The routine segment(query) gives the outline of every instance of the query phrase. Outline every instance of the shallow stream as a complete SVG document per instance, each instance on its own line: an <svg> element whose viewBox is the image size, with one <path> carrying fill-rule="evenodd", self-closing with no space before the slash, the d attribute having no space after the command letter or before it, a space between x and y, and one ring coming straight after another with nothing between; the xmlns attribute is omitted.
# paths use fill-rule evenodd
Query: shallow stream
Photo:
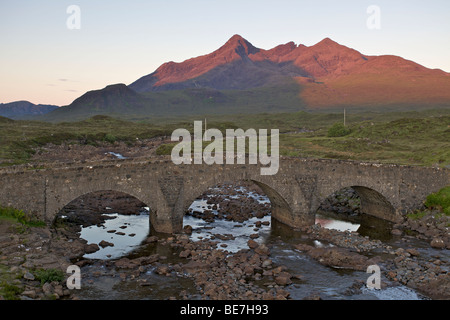
<svg viewBox="0 0 450 320"><path fill-rule="evenodd" d="M300 280L295 280L293 284L285 288L293 299L302 299L315 294L323 299L348 299L419 300L427 298L409 288L392 283L383 278L382 282L386 284L381 290L367 289L365 284L370 274L364 272L326 267L295 249L293 245L303 242L314 246L328 246L328 244L306 239L302 234L266 216L261 219L253 218L241 223L217 219L213 222L209 222L186 215L182 224L192 226L191 240L209 239L220 241L217 247L231 253L248 248L247 243L251 234L257 242L264 243L271 248L271 258L276 264L286 266L291 274L301 275ZM84 284L78 295L79 299L167 299L171 297L178 298L181 291L189 292L193 299L198 298L191 279L180 277L168 277L155 274L152 269L135 281L121 281L120 275L101 265L94 265L83 267L82 274L89 274L84 280ZM165 262L180 263L179 251L167 245L154 244L140 244L149 236L150 230L148 211L132 216L115 215L115 219L109 219L101 226L93 226L81 229L81 237L92 243L98 243L102 240L114 243L114 247L106 247L85 257L93 259L116 259L127 255L133 258L157 253L167 258ZM390 234L391 226L374 219L366 219L360 223L342 221L319 214L315 221L326 228L354 231L358 230L361 235L380 240L394 248L406 245L399 239ZM435 253L424 243L411 237L407 246L416 248L423 254L431 256ZM190 207L196 210L206 209L206 200L196 200ZM263 203L270 201L266 198L249 192L248 197L255 197ZM258 229L255 225L256 221L262 222ZM353 286L360 290L349 290Z"/></svg>

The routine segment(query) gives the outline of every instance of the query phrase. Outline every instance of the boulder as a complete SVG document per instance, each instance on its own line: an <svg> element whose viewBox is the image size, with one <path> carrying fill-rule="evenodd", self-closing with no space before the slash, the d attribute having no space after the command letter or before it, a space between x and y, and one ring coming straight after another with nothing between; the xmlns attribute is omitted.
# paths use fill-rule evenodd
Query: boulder
<svg viewBox="0 0 450 320"><path fill-rule="evenodd" d="M324 248L318 248L306 245L301 244L296 246L297 249L306 253L321 264L326 266L342 268L362 271L366 271L368 267L371 263L367 257L363 255L353 252L348 249L336 247Z"/></svg>
<svg viewBox="0 0 450 320"><path fill-rule="evenodd" d="M100 250L99 246L96 244L87 244L86 246L85 244L84 250L86 254L89 254L97 252L99 250Z"/></svg>
<svg viewBox="0 0 450 320"><path fill-rule="evenodd" d="M106 240L102 240L98 245L103 248L110 246L113 247L114 245L113 243L105 241Z"/></svg>
<svg viewBox="0 0 450 320"><path fill-rule="evenodd" d="M156 236L152 236L148 237L145 241L145 243L153 243L157 242L159 238Z"/></svg>
<svg viewBox="0 0 450 320"><path fill-rule="evenodd" d="M260 254L261 255L266 255L266 256L270 255L270 250L265 244L261 244L256 248L254 249L256 253Z"/></svg>
<svg viewBox="0 0 450 320"><path fill-rule="evenodd" d="M275 282L277 285L284 286L288 285L292 283L291 279L292 277L290 273L286 272L280 272L275 278Z"/></svg>
<svg viewBox="0 0 450 320"><path fill-rule="evenodd" d="M258 242L255 241L251 239L249 240L248 240L247 244L250 249L254 249L258 247L259 246Z"/></svg>
<svg viewBox="0 0 450 320"><path fill-rule="evenodd" d="M118 268L120 268L129 269L134 268L138 266L138 264L131 260L127 258L121 258L115 262L115 266Z"/></svg>
<svg viewBox="0 0 450 320"><path fill-rule="evenodd" d="M433 238L433 239L430 243L431 247L435 248L442 249L446 247L445 242L440 238Z"/></svg>

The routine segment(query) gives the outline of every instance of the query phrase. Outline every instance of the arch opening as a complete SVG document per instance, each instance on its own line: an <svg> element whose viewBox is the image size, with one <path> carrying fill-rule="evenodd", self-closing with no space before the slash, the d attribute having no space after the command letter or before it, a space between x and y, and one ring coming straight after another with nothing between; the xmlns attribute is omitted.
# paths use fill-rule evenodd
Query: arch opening
<svg viewBox="0 0 450 320"><path fill-rule="evenodd" d="M271 205L271 210L272 218L282 223L289 225L295 220L293 213L289 205L283 197L278 192L268 185L259 181L252 180L267 196L269 198Z"/></svg>
<svg viewBox="0 0 450 320"><path fill-rule="evenodd" d="M272 206L268 196L264 192L258 185L251 181L238 181L236 182L225 182L209 188L194 200L186 211L183 220L183 230L188 234L193 241L210 240L217 243L217 247L229 252L236 252L242 249L247 249L249 244L249 239L258 244L263 244L270 235L272 212Z"/></svg>
<svg viewBox="0 0 450 320"><path fill-rule="evenodd" d="M329 229L333 229L341 231L355 231L364 236L368 236L373 239L388 240L392 237L391 231L394 223L385 218L393 214L394 210L392 206L383 195L372 189L366 187L356 186L342 188L322 200L315 214L315 223Z"/></svg>
<svg viewBox="0 0 450 320"><path fill-rule="evenodd" d="M70 233L78 235L80 239L86 243L82 257L89 259L100 259L105 260L118 258L127 255L138 247L148 236L151 231L150 226L150 207L135 197L126 193L112 190L101 190L87 193L74 199L62 208L53 220L53 226L59 228L63 227Z"/></svg>

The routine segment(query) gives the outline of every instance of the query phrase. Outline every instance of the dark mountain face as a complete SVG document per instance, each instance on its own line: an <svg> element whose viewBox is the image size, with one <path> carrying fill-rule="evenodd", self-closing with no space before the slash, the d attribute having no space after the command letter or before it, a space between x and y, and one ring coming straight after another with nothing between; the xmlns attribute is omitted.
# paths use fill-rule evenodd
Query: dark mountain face
<svg viewBox="0 0 450 320"><path fill-rule="evenodd" d="M6 117L12 119L20 119L29 116L42 115L50 112L58 108L58 106L50 105L36 105L30 102L26 101L16 101L18 102L4 103L0 104L0 116Z"/></svg>
<svg viewBox="0 0 450 320"><path fill-rule="evenodd" d="M138 94L123 84L116 84L114 85L110 85L100 90L96 90L90 91L73 101L74 102L70 105L75 108L88 106L95 109L99 110L103 109L107 109L123 103L128 104L134 104L138 102L140 98Z"/></svg>
<svg viewBox="0 0 450 320"><path fill-rule="evenodd" d="M205 88L219 90L243 90L260 87L279 85L284 82L289 78L306 75L303 71L291 63L278 64L268 60L262 61L253 61L247 58L238 60L222 65L216 67L195 78L180 82L161 84L163 85L155 85L157 81L156 76L151 76L129 87L138 92L150 92L196 88Z"/></svg>
<svg viewBox="0 0 450 320"><path fill-rule="evenodd" d="M90 91L75 100L68 106L62 107L47 115L51 119L65 119L70 120L70 116L77 119L83 118L86 116L100 114L112 114L110 113L122 114L133 113L139 110L139 109L145 101L142 96L129 88L123 84L117 84L113 85L109 85L103 89Z"/></svg>

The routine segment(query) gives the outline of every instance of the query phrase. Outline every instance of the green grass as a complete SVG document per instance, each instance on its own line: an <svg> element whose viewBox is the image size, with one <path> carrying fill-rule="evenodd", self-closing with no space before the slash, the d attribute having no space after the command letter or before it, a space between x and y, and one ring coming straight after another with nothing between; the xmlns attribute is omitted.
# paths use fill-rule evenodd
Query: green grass
<svg viewBox="0 0 450 320"><path fill-rule="evenodd" d="M91 145L96 146L101 142L112 143L119 141L123 141L128 143L132 143L139 139L145 139L170 134L172 127L160 126L144 123L124 121L105 116L96 116L87 120L79 122L48 123L33 121L17 121L4 123L0 123L0 166L14 165L28 163L33 155L41 148L50 143L54 144L71 143L83 145Z"/></svg>
<svg viewBox="0 0 450 320"><path fill-rule="evenodd" d="M450 216L450 186L447 186L436 193L430 194L427 198L425 202L425 206L431 209L435 208L440 210L448 216Z"/></svg>
<svg viewBox="0 0 450 320"><path fill-rule="evenodd" d="M332 125L343 121L343 113L311 113L307 112L243 114L215 115L204 115L180 117L136 118L134 122L116 119L109 116L98 115L86 120L77 122L50 123L33 121L0 121L0 166L29 163L34 153L49 143L57 144L68 143L97 146L101 144L121 141L131 145L138 139L146 139L164 135L169 137L176 128L186 128L192 132L194 120L207 120L207 128L217 128L225 134L225 129L280 129L280 154L284 156L327 158L429 166L436 165L443 167L450 165L450 109L424 111L379 113L372 112L358 113L347 112L346 123L351 133L342 137L329 137L328 132ZM171 145L160 147L156 154L170 154Z"/></svg>
<svg viewBox="0 0 450 320"><path fill-rule="evenodd" d="M0 206L0 220L6 220L19 223L24 226L33 227L41 227L46 226L46 223L44 222L28 216L21 210L9 207L4 207Z"/></svg>
<svg viewBox="0 0 450 320"><path fill-rule="evenodd" d="M7 300L19 300L19 297L23 290L20 286L13 284L18 279L19 275L10 271L10 267L2 264L0 264L0 296Z"/></svg>
<svg viewBox="0 0 450 320"><path fill-rule="evenodd" d="M20 300L19 296L23 291L24 290L17 286L3 281L3 282L0 283L0 296L1 296L6 300Z"/></svg>
<svg viewBox="0 0 450 320"><path fill-rule="evenodd" d="M433 216L439 218L444 216L450 217L450 186L446 186L437 192L432 194L428 195L424 203L426 210L420 210L407 214L407 217L412 220L420 220L427 216L431 213L433 213ZM437 213L431 210L437 210Z"/></svg>
<svg viewBox="0 0 450 320"><path fill-rule="evenodd" d="M410 219L415 220L419 220L426 216L427 216L427 212L425 211L418 211L411 213L407 214L407 217Z"/></svg>
<svg viewBox="0 0 450 320"><path fill-rule="evenodd" d="M35 279L39 281L43 284L47 282L51 282L55 281L60 282L64 280L64 274L61 270L57 269L38 269L33 272Z"/></svg>
<svg viewBox="0 0 450 320"><path fill-rule="evenodd" d="M436 117L406 118L390 121L383 121L377 122L371 121L353 122L348 126L353 132L344 137L328 137L325 129L319 129L312 133L300 134L292 134L282 137L282 144L284 152L300 156L310 156L324 158L348 159L366 161L373 161L390 163L428 166L437 165L444 167L450 165L450 129L448 125L450 121L450 115Z"/></svg>

